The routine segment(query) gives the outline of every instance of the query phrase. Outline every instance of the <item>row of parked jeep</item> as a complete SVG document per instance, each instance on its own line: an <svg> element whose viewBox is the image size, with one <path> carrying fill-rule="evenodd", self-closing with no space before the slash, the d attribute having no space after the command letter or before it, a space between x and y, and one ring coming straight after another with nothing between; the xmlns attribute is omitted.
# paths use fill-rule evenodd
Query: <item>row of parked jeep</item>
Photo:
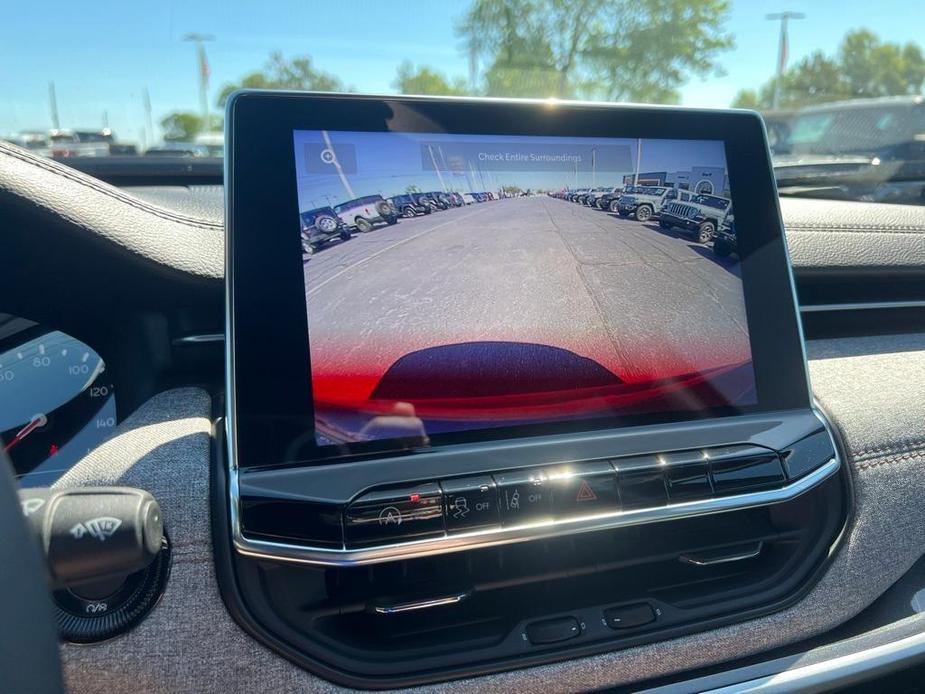
<svg viewBox="0 0 925 694"><path fill-rule="evenodd" d="M491 192L472 192L464 193L432 191L407 193L385 198L380 195L370 195L357 198L331 206L322 207L302 212L300 216L303 254L310 255L335 239L349 240L354 232L369 232L379 225L395 225L401 217L410 218L456 207L485 202L496 199L498 194Z"/></svg>
<svg viewBox="0 0 925 694"><path fill-rule="evenodd" d="M656 220L662 229L678 228L688 232L698 243L705 244L712 242L713 251L720 256L727 256L737 251L732 203L729 198L703 193L698 193L666 186L638 186L629 185L622 187L601 187L573 190L567 189L549 193L553 197L645 222Z"/></svg>

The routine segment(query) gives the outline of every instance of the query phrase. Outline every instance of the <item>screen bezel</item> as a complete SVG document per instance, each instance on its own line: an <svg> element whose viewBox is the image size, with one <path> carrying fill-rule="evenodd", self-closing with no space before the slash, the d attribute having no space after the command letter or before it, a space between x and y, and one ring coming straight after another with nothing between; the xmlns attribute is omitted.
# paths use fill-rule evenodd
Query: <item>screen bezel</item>
<svg viewBox="0 0 925 694"><path fill-rule="evenodd" d="M226 109L226 222L228 306L227 342L229 415L233 418L235 463L242 467L312 464L407 454L416 448L396 440L343 445L321 458L315 445L308 329L297 218L298 208L293 131L298 130L403 131L467 134L723 140L733 200L758 404L690 412L668 413L499 428L442 435L436 446L596 430L804 408L811 406L806 366L792 280L764 128L759 115L746 111L718 111L563 102L415 97L399 97L242 91L231 96ZM264 230L292 228L292 234L267 234Z"/></svg>

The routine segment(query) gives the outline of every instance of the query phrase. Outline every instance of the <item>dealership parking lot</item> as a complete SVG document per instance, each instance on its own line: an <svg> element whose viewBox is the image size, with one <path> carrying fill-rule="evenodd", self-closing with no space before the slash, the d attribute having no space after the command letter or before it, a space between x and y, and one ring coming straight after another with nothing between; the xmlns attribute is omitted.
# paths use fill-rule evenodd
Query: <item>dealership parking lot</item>
<svg viewBox="0 0 925 694"><path fill-rule="evenodd" d="M628 382L748 360L747 327L736 260L720 258L679 232L659 229L657 222L642 223L547 196L495 200L401 221L332 245L316 253L305 265L313 362L318 366L326 360L374 359L387 366L409 351L437 345L477 341L516 341L558 346L594 359Z"/></svg>

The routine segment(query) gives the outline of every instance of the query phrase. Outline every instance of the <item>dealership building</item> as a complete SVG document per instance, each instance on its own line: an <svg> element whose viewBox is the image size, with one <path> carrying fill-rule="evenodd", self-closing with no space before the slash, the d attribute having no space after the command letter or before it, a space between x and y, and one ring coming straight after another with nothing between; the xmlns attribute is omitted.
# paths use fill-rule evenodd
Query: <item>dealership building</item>
<svg viewBox="0 0 925 694"><path fill-rule="evenodd" d="M689 170L673 172L639 172L638 177L638 185L670 186L699 193L704 193L729 197L729 183L726 171L723 167L716 167L696 166ZM623 181L624 185L633 185L634 175L625 175Z"/></svg>

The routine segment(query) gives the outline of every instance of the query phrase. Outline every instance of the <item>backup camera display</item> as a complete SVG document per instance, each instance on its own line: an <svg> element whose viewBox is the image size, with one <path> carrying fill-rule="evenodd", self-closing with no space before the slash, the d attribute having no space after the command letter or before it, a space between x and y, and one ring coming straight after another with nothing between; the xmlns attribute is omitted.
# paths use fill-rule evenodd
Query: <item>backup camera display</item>
<svg viewBox="0 0 925 694"><path fill-rule="evenodd" d="M396 439L421 442L438 435L529 425L588 421L590 429L629 416L670 413L677 416L757 403L724 144L720 141L500 136L326 131L295 131L294 138L300 229L317 445Z"/></svg>

